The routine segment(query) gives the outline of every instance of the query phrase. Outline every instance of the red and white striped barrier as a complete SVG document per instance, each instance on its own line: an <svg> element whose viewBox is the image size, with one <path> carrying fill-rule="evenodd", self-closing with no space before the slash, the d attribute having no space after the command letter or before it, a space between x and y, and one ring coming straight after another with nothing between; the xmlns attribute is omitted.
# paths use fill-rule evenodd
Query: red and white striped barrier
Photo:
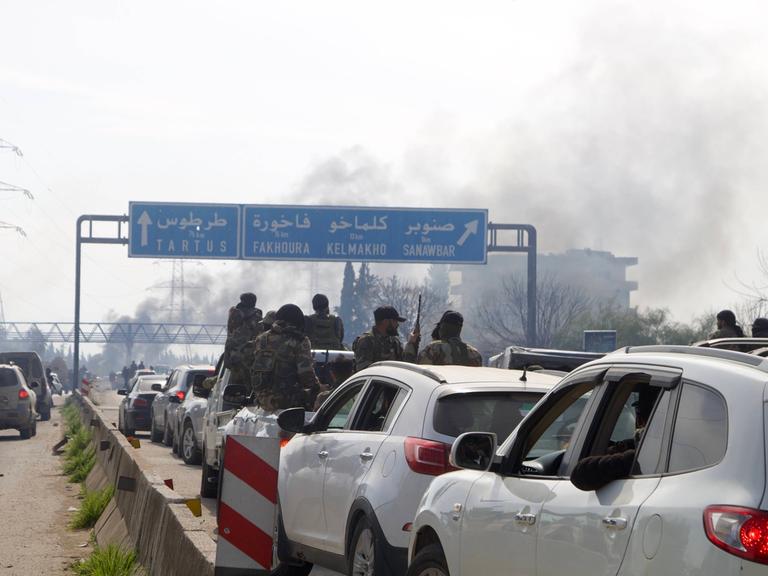
<svg viewBox="0 0 768 576"><path fill-rule="evenodd" d="M259 576L270 574L273 562L273 540L276 530L278 471L280 448L280 439L235 435L229 435L226 439L221 485L221 497L218 510L218 537L215 567L215 576Z"/></svg>

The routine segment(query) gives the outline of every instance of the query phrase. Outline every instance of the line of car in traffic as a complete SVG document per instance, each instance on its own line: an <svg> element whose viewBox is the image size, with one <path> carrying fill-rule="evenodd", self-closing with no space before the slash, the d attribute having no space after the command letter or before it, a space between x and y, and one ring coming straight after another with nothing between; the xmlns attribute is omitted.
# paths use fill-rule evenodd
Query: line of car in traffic
<svg viewBox="0 0 768 576"><path fill-rule="evenodd" d="M43 421L50 420L53 403L52 395L54 390L47 381L39 354L31 352L0 352L0 429L17 429L22 439L27 439L36 435L38 417Z"/></svg>
<svg viewBox="0 0 768 576"><path fill-rule="evenodd" d="M760 355L729 351L730 341L707 346L629 348L596 358L581 358L572 372L441 366L430 367L384 361L355 374L336 388L315 414L298 407L280 413L278 424L293 437L282 447L279 474L278 566L275 575L307 576L315 564L352 575L425 576L519 574L768 574L768 503L765 496L768 455L768 362ZM164 385L165 407L199 406L202 433L181 413L157 421L152 433L156 440L167 424L191 462L202 457L201 495L215 497L226 424L246 402L243 386L229 381L229 371L222 370L211 390L188 376L182 401L177 388ZM630 467L590 490L573 484L578 463L622 453ZM752 342L758 352L768 342ZM523 351L541 359L542 352Z"/></svg>

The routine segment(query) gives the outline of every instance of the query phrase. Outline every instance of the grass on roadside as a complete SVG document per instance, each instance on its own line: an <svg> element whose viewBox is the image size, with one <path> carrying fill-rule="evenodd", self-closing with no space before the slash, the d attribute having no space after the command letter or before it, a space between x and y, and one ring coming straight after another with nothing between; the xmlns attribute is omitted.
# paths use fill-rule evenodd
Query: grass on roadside
<svg viewBox="0 0 768 576"><path fill-rule="evenodd" d="M131 551L125 551L114 545L103 548L96 548L88 558L81 562L72 565L73 572L78 576L140 576L143 572L137 560L135 552Z"/></svg>
<svg viewBox="0 0 768 576"><path fill-rule="evenodd" d="M91 444L92 436L90 432L81 422L78 408L72 402L65 405L62 410L65 426L65 433L70 437L65 448L63 470L69 477L69 481L75 483L84 481L95 464L95 449Z"/></svg>
<svg viewBox="0 0 768 576"><path fill-rule="evenodd" d="M84 497L81 503L80 508L70 521L70 527L77 529L90 528L94 526L111 499L114 493L114 488L110 486L98 491L84 491Z"/></svg>

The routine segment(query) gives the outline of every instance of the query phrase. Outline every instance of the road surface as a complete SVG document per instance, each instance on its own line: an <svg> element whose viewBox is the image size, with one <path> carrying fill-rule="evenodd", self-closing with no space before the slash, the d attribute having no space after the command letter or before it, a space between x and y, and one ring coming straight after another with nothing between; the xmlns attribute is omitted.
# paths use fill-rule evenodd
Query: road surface
<svg viewBox="0 0 768 576"><path fill-rule="evenodd" d="M54 408L50 422L37 422L37 435L29 440L21 440L17 430L0 430L0 515L3 527L0 533L0 576L71 575L68 567L92 551L88 530L71 531L66 527L72 514L68 509L79 507L79 485L69 484L61 471L61 456L53 456L51 449L63 436L59 410ZM57 407L63 404L62 397L54 396L54 402Z"/></svg>

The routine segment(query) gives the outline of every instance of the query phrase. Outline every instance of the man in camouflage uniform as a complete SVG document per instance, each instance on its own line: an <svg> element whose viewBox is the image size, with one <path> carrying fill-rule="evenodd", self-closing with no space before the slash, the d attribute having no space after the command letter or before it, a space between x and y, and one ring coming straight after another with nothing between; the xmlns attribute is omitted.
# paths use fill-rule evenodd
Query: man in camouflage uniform
<svg viewBox="0 0 768 576"><path fill-rule="evenodd" d="M304 335L304 315L297 305L288 304L281 307L277 312L271 329L257 337L253 344L253 362L251 368L251 379L254 399L259 406L269 412L295 407L312 408L314 399L321 387L314 371L309 339Z"/></svg>
<svg viewBox="0 0 768 576"><path fill-rule="evenodd" d="M375 324L370 331L358 336L353 343L353 348L357 370L362 370L376 362L386 360L394 360L415 363L420 335L417 330L411 334L404 350L398 335L399 324L407 319L401 317L395 308L391 306L384 306L376 309L374 313Z"/></svg>
<svg viewBox="0 0 768 576"><path fill-rule="evenodd" d="M312 303L315 313L306 318L306 332L311 343L312 349L319 350L344 350L343 344L344 330L341 318L330 313L329 308L329 301L326 295L321 294L317 294L312 298Z"/></svg>
<svg viewBox="0 0 768 576"><path fill-rule="evenodd" d="M418 364L441 365L447 365L482 366L482 357L477 349L461 340L460 335L463 324L463 317L460 313L448 310L444 313L436 327L439 338L426 346L418 355Z"/></svg>
<svg viewBox="0 0 768 576"><path fill-rule="evenodd" d="M252 348L248 343L255 339L263 330L262 322L262 311L255 306L257 299L256 295L252 293L245 293L240 295L240 302L229 310L227 326L227 339L225 345L225 357L224 361L231 372L231 381L249 386L250 382L249 367L252 361Z"/></svg>

